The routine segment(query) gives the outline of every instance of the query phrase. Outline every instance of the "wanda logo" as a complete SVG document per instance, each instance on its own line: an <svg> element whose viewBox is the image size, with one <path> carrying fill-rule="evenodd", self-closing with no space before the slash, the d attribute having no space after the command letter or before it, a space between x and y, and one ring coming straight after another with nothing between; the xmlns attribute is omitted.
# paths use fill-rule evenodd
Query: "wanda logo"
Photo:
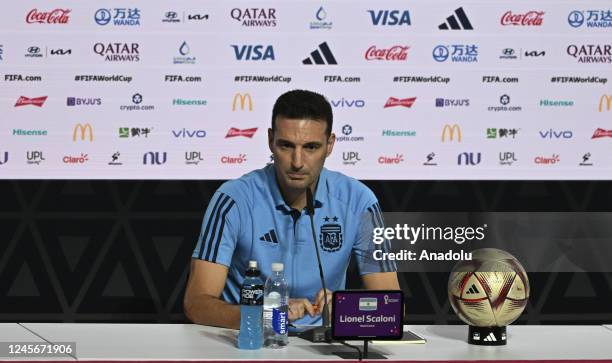
<svg viewBox="0 0 612 363"><path fill-rule="evenodd" d="M70 9L62 9L58 8L47 12L42 12L35 8L28 13L26 17L26 23L36 23L59 24L64 24L68 23L69 19Z"/></svg>
<svg viewBox="0 0 612 363"><path fill-rule="evenodd" d="M543 22L544 11L530 11L524 14L514 14L510 11L505 12L501 19L501 25L528 26L541 26Z"/></svg>
<svg viewBox="0 0 612 363"><path fill-rule="evenodd" d="M407 52L410 47L408 46L401 46L397 45L387 49L377 49L375 45L368 48L365 54L365 60L376 60L399 61L405 61L407 58Z"/></svg>

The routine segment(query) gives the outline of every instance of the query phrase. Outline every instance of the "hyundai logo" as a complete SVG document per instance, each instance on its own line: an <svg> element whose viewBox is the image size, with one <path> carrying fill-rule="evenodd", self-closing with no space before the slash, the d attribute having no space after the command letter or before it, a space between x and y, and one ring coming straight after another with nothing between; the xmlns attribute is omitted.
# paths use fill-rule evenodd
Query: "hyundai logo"
<svg viewBox="0 0 612 363"><path fill-rule="evenodd" d="M447 47L446 46L438 45L433 50L432 54L434 59L438 62L442 62L447 60L449 56L449 51Z"/></svg>
<svg viewBox="0 0 612 363"><path fill-rule="evenodd" d="M502 52L503 54L504 55L509 56L514 55L515 52L514 49L510 48L505 48L505 50L504 48Z"/></svg>
<svg viewBox="0 0 612 363"><path fill-rule="evenodd" d="M107 25L111 20L112 16L110 10L106 9L98 9L95 14L94 19L98 25Z"/></svg>
<svg viewBox="0 0 612 363"><path fill-rule="evenodd" d="M36 54L40 52L40 48L36 46L32 46L27 49L28 53L32 54Z"/></svg>
<svg viewBox="0 0 612 363"><path fill-rule="evenodd" d="M178 15L177 13L173 11L170 11L165 14L166 19L175 19L179 16Z"/></svg>

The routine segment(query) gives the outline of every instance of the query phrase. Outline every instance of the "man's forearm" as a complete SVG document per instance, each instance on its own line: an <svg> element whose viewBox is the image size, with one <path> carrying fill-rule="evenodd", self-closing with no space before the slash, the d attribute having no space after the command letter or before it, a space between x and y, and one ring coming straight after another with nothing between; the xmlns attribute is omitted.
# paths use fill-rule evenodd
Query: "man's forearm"
<svg viewBox="0 0 612 363"><path fill-rule="evenodd" d="M239 329L240 325L240 307L237 305L233 305L213 296L205 295L199 295L185 300L185 312L188 318L193 322L198 324L235 329Z"/></svg>

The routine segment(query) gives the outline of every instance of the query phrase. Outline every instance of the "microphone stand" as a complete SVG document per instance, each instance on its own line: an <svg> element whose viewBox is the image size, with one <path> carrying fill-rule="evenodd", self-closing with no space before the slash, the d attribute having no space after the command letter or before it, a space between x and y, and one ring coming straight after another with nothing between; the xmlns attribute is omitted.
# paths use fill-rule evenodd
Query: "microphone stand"
<svg viewBox="0 0 612 363"><path fill-rule="evenodd" d="M313 196L310 187L306 188L307 206L307 214L309 215L311 227L312 237L316 253L318 266L322 288L324 293L324 303L322 311L322 326L316 327L302 332L298 334L299 337L315 343L326 342L331 342L331 327L329 319L329 308L327 296L327 292L322 265L317 241L314 223L314 209Z"/></svg>

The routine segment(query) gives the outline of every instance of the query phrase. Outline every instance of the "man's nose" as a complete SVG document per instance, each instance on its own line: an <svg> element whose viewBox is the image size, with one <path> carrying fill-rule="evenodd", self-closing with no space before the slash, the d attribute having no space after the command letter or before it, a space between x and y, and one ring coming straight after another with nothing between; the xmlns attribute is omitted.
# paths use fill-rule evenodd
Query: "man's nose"
<svg viewBox="0 0 612 363"><path fill-rule="evenodd" d="M292 155L292 168L296 170L302 169L303 165L302 149L298 147L296 147L293 152Z"/></svg>

